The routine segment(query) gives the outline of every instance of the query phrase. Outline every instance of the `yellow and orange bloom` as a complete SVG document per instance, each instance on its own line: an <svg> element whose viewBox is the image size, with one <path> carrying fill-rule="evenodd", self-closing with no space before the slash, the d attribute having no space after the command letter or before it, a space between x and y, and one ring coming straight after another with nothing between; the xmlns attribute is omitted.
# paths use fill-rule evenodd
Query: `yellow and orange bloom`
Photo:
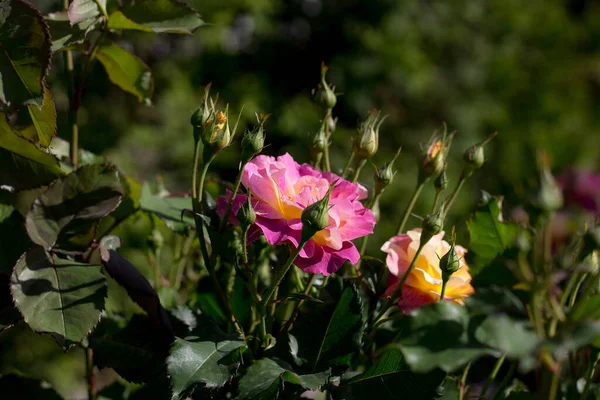
<svg viewBox="0 0 600 400"><path fill-rule="evenodd" d="M442 272L440 268L440 258L446 254L450 248L450 244L443 240L444 231L432 237L424 247L416 261L415 266L406 280L402 289L402 294L398 301L398 305L405 314L427 304L439 301L442 287ZM415 229L393 237L382 246L381 250L387 253L386 263L390 273L389 286L384 295L390 296L408 269L418 249L421 235L421 229ZM457 254L460 258L460 269L451 276L447 284L444 300L463 305L464 299L473 294L474 290L471 284L471 276L464 258L467 249L457 245L455 249Z"/></svg>

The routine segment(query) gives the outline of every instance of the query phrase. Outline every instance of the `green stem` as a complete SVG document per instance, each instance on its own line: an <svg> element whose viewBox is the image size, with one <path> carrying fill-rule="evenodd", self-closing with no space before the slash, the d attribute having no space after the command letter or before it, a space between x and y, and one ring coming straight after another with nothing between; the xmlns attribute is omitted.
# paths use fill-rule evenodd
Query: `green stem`
<svg viewBox="0 0 600 400"><path fill-rule="evenodd" d="M345 179L351 164L354 158L354 152L352 151L343 169L341 176Z"/></svg>
<svg viewBox="0 0 600 400"><path fill-rule="evenodd" d="M97 395L96 378L94 373L93 352L92 348L86 347L88 348L84 348L85 356L86 372L87 386L88 396L88 400L97 400Z"/></svg>
<svg viewBox="0 0 600 400"><path fill-rule="evenodd" d="M177 291L181 286L185 268L187 264L189 257L191 253L194 236L190 236L185 239L185 241L183 245L174 281L174 287Z"/></svg>
<svg viewBox="0 0 600 400"><path fill-rule="evenodd" d="M355 267L355 270L360 270L360 267L362 262L362 258L365 254L368 243L368 242L370 235L366 235L362 239L360 250L360 254L361 258L358 261ZM370 202L368 206L368 208L372 210L375 205L379 200L382 194L382 190L380 192L375 194L373 198Z"/></svg>
<svg viewBox="0 0 600 400"><path fill-rule="evenodd" d="M517 362L512 362L510 365L509 370L500 383L497 388L495 392L490 400L494 400L499 396L501 396L504 389L508 384L514 373L518 364Z"/></svg>
<svg viewBox="0 0 600 400"><path fill-rule="evenodd" d="M552 254L551 253L552 224L554 213L550 212L552 213L548 213L544 226L543 237L543 266L545 271L550 272L552 268L551 261Z"/></svg>
<svg viewBox="0 0 600 400"><path fill-rule="evenodd" d="M325 126L326 132L325 137L326 135L326 140L323 154L324 158L324 167L325 171L331 171L330 159L329 154L329 144L330 134L328 125L327 121L331 115L332 111L331 109L328 109L326 113L324 118L323 123Z"/></svg>
<svg viewBox="0 0 600 400"><path fill-rule="evenodd" d="M308 240L302 239L299 245L296 249L288 259L285 264L280 270L273 284L269 287L265 293L262 298L262 305L266 307L267 303L271 300L276 289L279 285L285 276L295 260L307 242Z"/></svg>
<svg viewBox="0 0 600 400"><path fill-rule="evenodd" d="M582 392L581 399L582 400L586 400L587 398L588 393L591 386L592 381L595 370L594 365L595 367L595 362L593 362L589 364L586 376L586 380L584 388Z"/></svg>
<svg viewBox="0 0 600 400"><path fill-rule="evenodd" d="M471 362L469 362L463 371L462 375L461 376L459 390L459 400L464 400L464 396L466 392L466 382L471 365Z"/></svg>
<svg viewBox="0 0 600 400"><path fill-rule="evenodd" d="M439 302L443 302L445 297L446 288L447 286L448 280L443 280L441 289L440 298Z"/></svg>
<svg viewBox="0 0 600 400"><path fill-rule="evenodd" d="M418 249L407 270L399 282L397 286L388 299L387 303L373 320L371 327L368 327L366 331L369 332L373 327L377 325L377 321L383 317L386 312L390 309L398 298L402 296L402 288L408 277L416 265L416 261L426 244L420 241Z"/></svg>
<svg viewBox="0 0 600 400"><path fill-rule="evenodd" d="M358 160L358 158L355 162L355 169L354 174L352 180L352 182L357 182L359 178L360 173L362 169L366 163L367 160L366 159Z"/></svg>
<svg viewBox="0 0 600 400"><path fill-rule="evenodd" d="M400 235L403 231L409 216L410 215L423 188L426 180L420 180L417 185L415 190L404 213L403 217L398 226L396 230L396 235Z"/></svg>
<svg viewBox="0 0 600 400"><path fill-rule="evenodd" d="M241 167L235 181L234 188L231 194L231 196L228 202L226 211L220 224L219 231L222 232L225 228L231 212L234 199L236 196L239 189L244 170L246 163L242 163Z"/></svg>
<svg viewBox="0 0 600 400"><path fill-rule="evenodd" d="M471 176L473 172L472 170L464 169L461 173L457 185L452 193L446 200L445 210L447 211L450 209L458 194L462 188L466 180Z"/></svg>
<svg viewBox="0 0 600 400"><path fill-rule="evenodd" d="M479 399L487 399L486 394L488 391L493 381L496 377L501 367L505 360L506 356L507 355L504 355L498 359L486 381L479 396Z"/></svg>
<svg viewBox="0 0 600 400"><path fill-rule="evenodd" d="M438 204L441 196L442 190L436 190L436 192L433 203L432 210L431 212L434 213L437 209Z"/></svg>
<svg viewBox="0 0 600 400"><path fill-rule="evenodd" d="M298 316L300 309L304 302L304 298L295 303L296 304L291 316L282 328L281 327L280 333L288 331L290 327ZM316 278L317 274L312 274L307 284L304 289L303 294L308 295Z"/></svg>

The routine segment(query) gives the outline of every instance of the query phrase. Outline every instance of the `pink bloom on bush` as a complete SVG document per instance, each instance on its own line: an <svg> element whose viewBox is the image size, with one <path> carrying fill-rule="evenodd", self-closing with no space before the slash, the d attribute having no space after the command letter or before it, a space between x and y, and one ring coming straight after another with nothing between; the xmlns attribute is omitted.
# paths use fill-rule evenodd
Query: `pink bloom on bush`
<svg viewBox="0 0 600 400"><path fill-rule="evenodd" d="M398 304L402 311L407 313L427 304L439 301L442 287L442 277L439 265L439 259L446 254L450 248L450 244L442 239L445 233L441 232L430 239L421 252L412 271L405 282ZM389 286L384 295L390 296L408 269L418 249L421 233L421 229L415 229L403 234L393 237L382 246L381 250L387 253L386 263L389 271ZM455 250L460 259L460 269L452 275L448 281L444 299L459 304L464 304L464 299L475 292L471 284L471 278L468 267L464 260L464 255L467 251L463 247L456 245Z"/></svg>
<svg viewBox="0 0 600 400"><path fill-rule="evenodd" d="M262 232L269 243L273 245L289 243L293 246L298 246L301 236L302 224L300 219L302 212L307 206L324 197L331 183L336 182L331 194L329 216L329 226L312 237L304 247L295 261L296 265L306 272L328 275L338 270L346 260L356 264L360 256L352 240L372 233L375 223L374 214L359 201L367 197L367 190L360 185L347 181L332 173L320 171L307 164L300 165L287 153L279 157L258 156L246 165L243 173L242 184L252 195L252 204L257 214L256 225ZM246 195L237 195L234 201L230 223L238 224L235 214L241 205L246 199ZM218 213L222 217L226 208L227 198L218 198Z"/></svg>
<svg viewBox="0 0 600 400"><path fill-rule="evenodd" d="M563 191L563 195L565 199L565 203L576 205L595 214L600 216L600 175L591 171L569 168L559 176L558 182Z"/></svg>

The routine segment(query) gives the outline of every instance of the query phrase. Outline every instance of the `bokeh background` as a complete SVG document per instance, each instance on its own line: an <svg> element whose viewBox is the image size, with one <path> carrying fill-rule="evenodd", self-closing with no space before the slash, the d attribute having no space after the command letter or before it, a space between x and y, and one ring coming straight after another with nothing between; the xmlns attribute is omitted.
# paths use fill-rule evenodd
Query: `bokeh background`
<svg viewBox="0 0 600 400"><path fill-rule="evenodd" d="M103 155L140 183L160 177L170 191L188 191L194 142L189 117L203 97L203 88L208 82L235 113L243 106L242 127L252 123L256 112L273 114L267 124L267 154L291 153L299 162L309 162L311 134L318 130L322 111L310 96L319 79L321 61L330 66L329 79L341 94L333 114L339 118L337 130L332 138L332 166L339 172L347 159L357 124L374 107L389 115L380 132L380 149L372 161L379 166L390 159L400 145L403 149L397 164L398 175L380 202L382 218L368 249L375 256L381 243L391 235L416 183L417 160L431 135L445 120L450 130L457 130L448 165L451 188L460 174L462 150L496 130L501 133L485 151L489 161L461 193L448 222L464 238L464 223L481 190L504 195L507 205L524 203L535 172L535 153L544 149L556 174L571 166L595 170L600 168L600 3L588 0L480 0L426 1L410 0L188 0L208 24L189 37L127 32L120 41L153 68L156 90L150 106L112 86L100 64L96 63L86 84L80 116L80 146ZM61 356L51 339L46 337L48 360L39 349L29 355L27 341L41 340L25 329L9 331L0 342L0 369L16 364L61 385L59 393L83 383L75 380L84 373L77 350ZM59 113L59 136L70 140L66 115L67 100L58 56L49 79ZM218 157L211 174L232 181L237 171L239 148L237 143ZM423 216L430 208L434 190L428 187L414 212ZM43 13L59 10L60 1L40 0L32 1ZM364 168L360 182L371 188L373 167ZM60 379L47 375L62 373Z"/></svg>

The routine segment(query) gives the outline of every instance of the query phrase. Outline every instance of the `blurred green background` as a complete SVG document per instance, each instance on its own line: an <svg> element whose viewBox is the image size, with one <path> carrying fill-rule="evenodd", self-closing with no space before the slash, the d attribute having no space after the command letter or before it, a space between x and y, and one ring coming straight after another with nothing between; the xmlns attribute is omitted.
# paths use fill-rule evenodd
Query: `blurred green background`
<svg viewBox="0 0 600 400"><path fill-rule="evenodd" d="M202 99L204 86L210 82L222 101L229 103L235 114L244 105L242 127L254 122L254 112L273 113L267 124L267 154L278 155L288 151L300 162L309 162L311 136L320 126L321 108L311 100L311 90L318 83L321 61L331 66L328 78L341 94L333 115L340 118L332 142L332 166L339 173L349 155L357 125L373 107L389 115L380 131L380 148L373 160L378 166L389 160L400 145L403 149L397 164L398 175L380 202L382 218L370 243L370 254L381 256L377 249L393 232L416 183L418 159L431 134L445 121L451 130L457 131L449 161L450 186L456 182L461 166L462 150L496 130L501 134L485 149L488 162L463 189L448 221L464 237L464 222L481 189L505 196L508 205L523 203L535 169L535 150L545 149L556 174L570 164L598 170L600 161L600 7L598 2L582 0L455 0L451 1L383 0L189 0L208 24L189 37L126 32L119 44L131 50L153 68L156 89L151 105L142 104L110 83L99 62L94 65L84 91L80 120L80 146L105 156L140 183L160 175L169 191L188 191L191 172L193 141L189 117ZM60 57L55 57L49 81L59 112L59 137L69 140L66 95ZM15 332L0 342L0 359L15 370L30 368L31 356L15 354L14 341L33 341L31 333ZM210 174L232 181L237 171L239 148L237 143L218 157ZM48 346L41 354L60 367L82 357L72 352L65 355L45 336ZM428 186L414 213L424 215L431 207L434 190ZM32 3L44 13L60 10L60 1L37 0ZM84 381L70 382L63 375L61 393L79 384L79 395L85 395ZM365 167L360 181L371 188L373 168ZM83 374L79 363L68 374L74 380ZM36 377L45 373L33 369Z"/></svg>

